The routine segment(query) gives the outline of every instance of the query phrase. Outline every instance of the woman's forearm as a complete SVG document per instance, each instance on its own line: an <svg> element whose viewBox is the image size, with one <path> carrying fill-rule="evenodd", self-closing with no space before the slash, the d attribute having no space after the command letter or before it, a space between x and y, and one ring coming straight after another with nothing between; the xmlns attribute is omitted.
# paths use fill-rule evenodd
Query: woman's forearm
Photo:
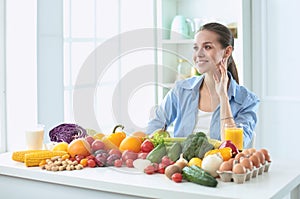
<svg viewBox="0 0 300 199"><path fill-rule="evenodd" d="M220 97L220 118L221 140L224 141L225 139L225 133L224 128L225 124L234 124L234 120L231 109L229 102L228 96L227 95L225 96Z"/></svg>

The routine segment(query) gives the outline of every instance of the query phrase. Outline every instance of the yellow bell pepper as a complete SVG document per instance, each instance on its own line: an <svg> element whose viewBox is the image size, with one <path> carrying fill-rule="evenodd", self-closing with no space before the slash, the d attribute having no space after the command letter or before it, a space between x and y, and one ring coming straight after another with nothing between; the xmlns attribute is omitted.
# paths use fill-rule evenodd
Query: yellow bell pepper
<svg viewBox="0 0 300 199"><path fill-rule="evenodd" d="M217 154L215 153L220 153L221 157L222 155L223 161L225 161L229 160L232 156L232 149L230 147L226 147L224 148L211 150L205 153L204 157L206 157L208 155Z"/></svg>

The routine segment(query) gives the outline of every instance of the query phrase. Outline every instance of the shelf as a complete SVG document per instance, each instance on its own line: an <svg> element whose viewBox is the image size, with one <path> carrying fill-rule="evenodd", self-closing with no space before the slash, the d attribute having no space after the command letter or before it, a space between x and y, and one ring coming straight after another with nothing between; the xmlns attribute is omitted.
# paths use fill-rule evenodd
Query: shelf
<svg viewBox="0 0 300 199"><path fill-rule="evenodd" d="M194 42L194 40L193 39L189 39L175 40L171 40L167 39L169 40L162 40L162 43L165 44L193 44Z"/></svg>

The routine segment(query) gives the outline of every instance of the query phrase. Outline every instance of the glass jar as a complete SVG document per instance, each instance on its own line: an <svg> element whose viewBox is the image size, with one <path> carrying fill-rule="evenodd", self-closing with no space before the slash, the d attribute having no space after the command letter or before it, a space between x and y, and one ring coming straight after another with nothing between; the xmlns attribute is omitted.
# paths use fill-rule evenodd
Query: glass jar
<svg viewBox="0 0 300 199"><path fill-rule="evenodd" d="M177 73L177 80L185 79L189 77L190 77L191 73L191 68L192 68L188 62L188 61L184 59L180 59L178 60Z"/></svg>

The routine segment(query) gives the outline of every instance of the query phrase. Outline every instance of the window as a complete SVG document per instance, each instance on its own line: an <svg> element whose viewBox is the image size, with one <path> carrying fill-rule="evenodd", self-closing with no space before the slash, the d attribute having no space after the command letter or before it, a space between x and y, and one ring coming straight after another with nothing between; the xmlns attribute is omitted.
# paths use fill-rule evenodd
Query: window
<svg viewBox="0 0 300 199"><path fill-rule="evenodd" d="M153 1L147 0L112 0L108 1L104 0L90 0L86 1L72 0L66 0L64 3L63 13L64 19L64 117L65 121L76 122L87 128L92 128L105 133L110 133L111 129L118 123L122 123L129 132L136 130L141 130L146 127L151 107L155 104L154 72L150 74L143 73L142 68L155 65L155 49L148 49L141 45L132 49L123 50L129 46L128 41L124 40L126 33L130 30L134 35L134 31L154 27L154 5ZM129 85L127 79L135 75L135 79L150 76L152 80L145 84L139 85L137 80L137 85ZM84 73L84 68L87 68L89 75L84 77L85 79L79 82L80 74ZM74 100L76 93L81 97L78 104ZM98 50L103 50L103 52L96 55L92 56ZM101 60L95 64L92 60L93 58ZM105 66L99 63L106 58ZM92 99L86 97L92 95ZM155 42L153 39L153 47Z"/></svg>

